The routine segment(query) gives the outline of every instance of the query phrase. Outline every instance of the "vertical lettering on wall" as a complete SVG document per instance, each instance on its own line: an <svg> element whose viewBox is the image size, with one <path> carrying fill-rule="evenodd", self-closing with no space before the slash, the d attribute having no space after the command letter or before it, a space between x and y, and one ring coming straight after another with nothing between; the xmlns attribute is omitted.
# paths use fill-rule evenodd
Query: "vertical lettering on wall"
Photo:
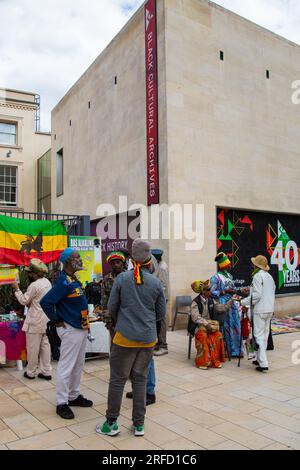
<svg viewBox="0 0 300 470"><path fill-rule="evenodd" d="M157 57L157 27L156 0L148 0L145 6L145 47L146 69L146 105L147 147L147 198L148 206L159 204L159 172L158 165L159 161L158 150L158 84Z"/></svg>

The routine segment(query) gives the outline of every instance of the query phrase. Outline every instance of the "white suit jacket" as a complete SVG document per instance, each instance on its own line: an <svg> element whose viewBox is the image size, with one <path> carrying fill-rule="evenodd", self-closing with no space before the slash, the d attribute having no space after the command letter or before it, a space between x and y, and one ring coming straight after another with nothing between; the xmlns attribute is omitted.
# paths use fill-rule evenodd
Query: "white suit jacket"
<svg viewBox="0 0 300 470"><path fill-rule="evenodd" d="M274 313L275 298L275 294L276 288L274 280L270 274L262 270L261 270L254 276L250 291L250 296L247 298L242 300L242 305L246 306L251 304L251 300L252 298L253 314L268 313Z"/></svg>

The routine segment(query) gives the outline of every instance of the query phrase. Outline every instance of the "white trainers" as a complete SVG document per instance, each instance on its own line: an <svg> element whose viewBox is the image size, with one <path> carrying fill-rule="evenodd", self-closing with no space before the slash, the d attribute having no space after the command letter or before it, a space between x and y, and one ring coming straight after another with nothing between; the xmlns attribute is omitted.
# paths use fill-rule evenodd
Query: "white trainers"
<svg viewBox="0 0 300 470"><path fill-rule="evenodd" d="M144 436L145 435L145 431L144 426L134 426L133 429L134 431L134 435L138 437L140 436Z"/></svg>
<svg viewBox="0 0 300 470"><path fill-rule="evenodd" d="M154 351L154 356L161 356L166 355L168 354L168 350L166 349L162 349L164 348L160 349L156 351Z"/></svg>
<svg viewBox="0 0 300 470"><path fill-rule="evenodd" d="M96 433L109 436L115 436L119 434L120 432L117 422L116 422L111 425L109 425L107 421L102 425L98 424L96 427Z"/></svg>

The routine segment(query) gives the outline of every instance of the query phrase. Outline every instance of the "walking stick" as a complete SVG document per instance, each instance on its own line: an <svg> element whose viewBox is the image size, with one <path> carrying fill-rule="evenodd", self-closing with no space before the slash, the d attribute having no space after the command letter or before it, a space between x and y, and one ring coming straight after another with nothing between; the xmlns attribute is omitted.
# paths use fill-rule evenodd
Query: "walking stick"
<svg viewBox="0 0 300 470"><path fill-rule="evenodd" d="M242 316L240 324L241 324L240 333L240 343L239 354L238 367L240 367L241 363L242 348L243 340L242 323L243 325L242 321L244 318L244 313L242 313Z"/></svg>

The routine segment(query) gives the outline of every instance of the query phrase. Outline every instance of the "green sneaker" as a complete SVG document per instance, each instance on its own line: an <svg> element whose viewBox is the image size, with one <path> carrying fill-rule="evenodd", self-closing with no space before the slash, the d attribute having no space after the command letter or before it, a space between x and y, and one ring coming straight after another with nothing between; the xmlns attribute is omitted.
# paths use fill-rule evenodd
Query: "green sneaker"
<svg viewBox="0 0 300 470"><path fill-rule="evenodd" d="M99 434L110 436L114 436L120 433L120 431L117 422L116 422L111 425L109 425L107 421L101 426L99 423L96 427L96 432Z"/></svg>
<svg viewBox="0 0 300 470"><path fill-rule="evenodd" d="M145 431L144 426L134 426L134 435L137 436L143 436L145 435Z"/></svg>

